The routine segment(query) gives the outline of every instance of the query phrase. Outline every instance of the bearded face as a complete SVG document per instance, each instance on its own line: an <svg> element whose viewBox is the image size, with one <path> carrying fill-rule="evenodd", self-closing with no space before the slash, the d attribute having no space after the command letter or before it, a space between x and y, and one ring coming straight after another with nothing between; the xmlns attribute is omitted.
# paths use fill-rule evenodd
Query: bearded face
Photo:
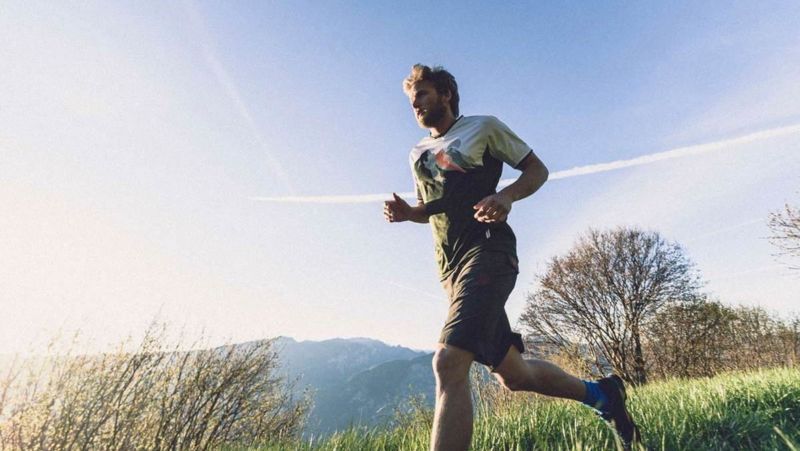
<svg viewBox="0 0 800 451"><path fill-rule="evenodd" d="M410 89L409 97L417 122L424 128L430 128L435 126L440 123L446 115L449 107L447 103L449 97L438 93L433 85L430 81L418 81Z"/></svg>
<svg viewBox="0 0 800 451"><path fill-rule="evenodd" d="M423 127L428 128L432 127L439 123L445 115L446 109L443 98L437 95L437 101L432 104L420 112L417 116L418 121Z"/></svg>

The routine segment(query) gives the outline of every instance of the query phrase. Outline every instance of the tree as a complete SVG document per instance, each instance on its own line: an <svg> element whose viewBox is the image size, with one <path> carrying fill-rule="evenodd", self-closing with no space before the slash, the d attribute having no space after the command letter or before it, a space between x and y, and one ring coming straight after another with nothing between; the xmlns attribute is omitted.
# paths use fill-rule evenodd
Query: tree
<svg viewBox="0 0 800 451"><path fill-rule="evenodd" d="M545 274L539 277L540 288L528 297L520 323L525 332L545 339L558 346L566 346L573 343L587 343L626 380L637 385L647 381L643 342L646 324L668 303L695 301L702 296L699 292L700 282L679 244L666 242L658 233L628 228L619 228L608 231L589 230L566 255L553 257L548 264Z"/></svg>
<svg viewBox="0 0 800 451"><path fill-rule="evenodd" d="M649 324L647 330L648 339L647 354L650 371L663 379L670 376L685 377L699 377L710 376L729 368L729 358L734 352L733 344L731 340L733 327L737 318L735 310L716 302L701 299L695 302L671 304L663 308Z"/></svg>
<svg viewBox="0 0 800 451"><path fill-rule="evenodd" d="M792 366L797 364L800 347L800 318L784 319L761 308L744 306L732 307L709 301L700 301L670 305L663 309L648 326L648 345L646 351L651 371L661 377L691 377L712 376L723 371Z"/></svg>
<svg viewBox="0 0 800 451"><path fill-rule="evenodd" d="M791 322L783 320L760 307L751 307L741 306L734 309L735 317L731 333L724 336L723 340L727 341L732 351L730 358L732 362L731 367L740 370L750 370L759 368L783 366L792 364L795 350L791 338Z"/></svg>
<svg viewBox="0 0 800 451"><path fill-rule="evenodd" d="M800 362L800 316L796 316L789 319L782 324L779 331L780 340L786 356L786 366L791 367L797 367Z"/></svg>
<svg viewBox="0 0 800 451"><path fill-rule="evenodd" d="M782 254L794 257L800 257L800 208L790 206L786 204L783 209L770 214L768 224L772 232L770 239L773 244L780 249Z"/></svg>

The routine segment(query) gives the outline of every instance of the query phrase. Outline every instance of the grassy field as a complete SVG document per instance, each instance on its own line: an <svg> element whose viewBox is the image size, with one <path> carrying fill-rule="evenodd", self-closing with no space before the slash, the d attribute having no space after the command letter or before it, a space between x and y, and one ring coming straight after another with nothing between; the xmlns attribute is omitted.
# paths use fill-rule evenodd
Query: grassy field
<svg viewBox="0 0 800 451"><path fill-rule="evenodd" d="M800 372L796 368L727 374L708 379L678 380L656 383L630 392L630 408L632 415L640 426L648 449L665 450L800 450ZM612 450L619 448L610 429L589 410L577 403L547 400L533 395L500 393L489 390L479 398L472 444L474 450ZM367 451L390 450L427 450L430 429L430 412L422 410L403 416L394 428L374 429L352 429L324 440L265 445L254 449L266 451L289 449L312 450L362 450Z"/></svg>

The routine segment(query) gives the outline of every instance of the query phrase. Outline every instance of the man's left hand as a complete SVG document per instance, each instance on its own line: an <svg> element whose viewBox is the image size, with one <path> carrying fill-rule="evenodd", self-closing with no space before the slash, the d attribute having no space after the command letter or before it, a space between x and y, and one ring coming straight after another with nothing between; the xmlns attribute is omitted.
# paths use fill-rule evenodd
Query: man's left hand
<svg viewBox="0 0 800 451"><path fill-rule="evenodd" d="M476 211L473 217L480 222L489 223L505 222L512 207L512 200L509 196L502 193L498 193L486 197L480 201L473 207Z"/></svg>

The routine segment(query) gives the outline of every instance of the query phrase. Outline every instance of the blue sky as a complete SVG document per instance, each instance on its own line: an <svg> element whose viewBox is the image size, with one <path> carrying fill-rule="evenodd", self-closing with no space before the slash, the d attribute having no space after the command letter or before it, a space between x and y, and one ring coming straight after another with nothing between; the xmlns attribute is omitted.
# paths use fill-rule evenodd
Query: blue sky
<svg viewBox="0 0 800 451"><path fill-rule="evenodd" d="M500 8L487 2L420 3L364 2L184 2L155 4L4 2L0 19L0 107L0 239L0 306L0 353L21 350L60 331L81 329L98 349L141 332L155 314L194 333L202 329L216 340L247 340L282 334L304 339L362 335L417 348L432 348L446 312L446 300L437 281L430 230L424 225L384 223L381 201L328 203L262 201L256 198L364 196L412 190L407 151L424 133L415 123L400 83L413 63L442 64L454 73L460 85L462 113L496 115L528 143L553 173L597 164L618 162L697 145L691 155L636 166L552 180L532 197L515 205L509 221L518 236L522 275L506 307L513 322L550 257L565 252L587 227L635 226L655 230L683 245L715 297L729 304L759 305L786 314L797 310L800 276L773 256L764 219L787 202L800 203L800 6L795 2L735 2L538 5L517 2Z"/></svg>

